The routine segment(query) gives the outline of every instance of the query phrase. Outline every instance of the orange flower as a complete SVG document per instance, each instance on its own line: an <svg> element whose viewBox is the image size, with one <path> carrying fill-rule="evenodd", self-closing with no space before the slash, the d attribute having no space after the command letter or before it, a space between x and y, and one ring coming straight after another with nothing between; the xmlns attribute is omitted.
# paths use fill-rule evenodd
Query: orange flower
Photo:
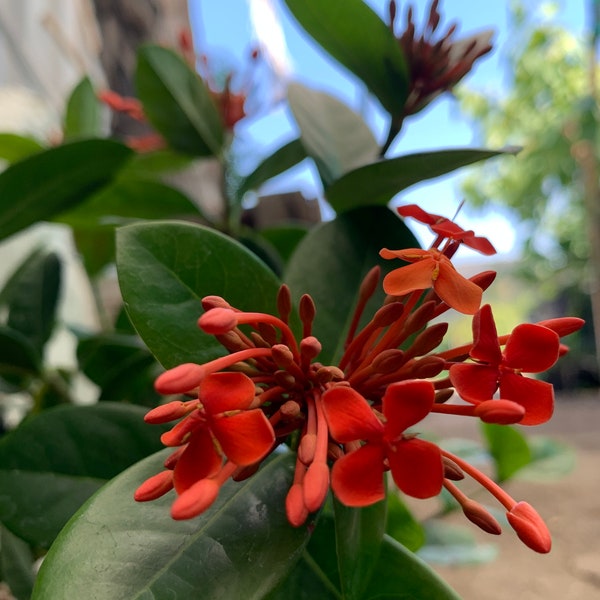
<svg viewBox="0 0 600 600"><path fill-rule="evenodd" d="M473 314L478 310L481 303L482 289L474 283L458 273L449 258L435 248L425 250L414 248L394 251L383 248L379 254L386 259L399 258L413 264L402 267L387 274L383 282L384 291L388 294L394 296L402 296L414 291L424 290L432 287L438 296L449 306L462 313Z"/></svg>

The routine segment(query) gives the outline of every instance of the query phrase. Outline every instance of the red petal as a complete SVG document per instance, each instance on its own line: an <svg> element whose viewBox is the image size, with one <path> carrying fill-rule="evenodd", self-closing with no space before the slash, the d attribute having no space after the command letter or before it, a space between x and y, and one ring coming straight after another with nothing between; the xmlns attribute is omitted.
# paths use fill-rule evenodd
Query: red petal
<svg viewBox="0 0 600 600"><path fill-rule="evenodd" d="M397 258L409 262L417 262L420 260L427 258L431 258L431 251L418 248L411 248L396 250L390 250L386 248L382 248L379 253L382 258L387 259L392 259Z"/></svg>
<svg viewBox="0 0 600 600"><path fill-rule="evenodd" d="M255 387L251 379L243 373L235 372L223 372L208 375L203 379L200 385L199 396L201 402L208 413L214 415L225 411L245 409L254 401Z"/></svg>
<svg viewBox="0 0 600 600"><path fill-rule="evenodd" d="M459 312L466 314L472 314L476 313L480 306L482 295L482 289L476 284L459 274L448 259L439 262L439 272L437 277L433 283L433 287L437 295L447 304Z"/></svg>
<svg viewBox="0 0 600 600"><path fill-rule="evenodd" d="M471 232L466 232L466 235L463 236L462 241L464 244L485 255L492 255L496 253L496 249L487 238L483 237L476 236Z"/></svg>
<svg viewBox="0 0 600 600"><path fill-rule="evenodd" d="M183 520L192 518L202 513L214 502L218 495L220 487L217 482L211 479L202 479L189 488L179 496L174 502L171 509L171 515L174 520Z"/></svg>
<svg viewBox="0 0 600 600"><path fill-rule="evenodd" d="M216 451L211 435L205 428L194 433L185 449L179 457L173 471L175 488L178 493L181 493L200 480L215 475L221 467L222 463L222 458Z"/></svg>
<svg viewBox="0 0 600 600"><path fill-rule="evenodd" d="M442 458L440 449L434 444L417 438L411 438L398 441L388 447L387 456L393 478L399 489L408 495L417 498L428 498L436 495L441 491L444 474Z"/></svg>
<svg viewBox="0 0 600 600"><path fill-rule="evenodd" d="M383 447L378 444L366 444L360 448L340 458L334 463L331 474L331 487L339 501L348 506L357 507L368 506L385 498L385 493L383 473L383 462L384 456Z"/></svg>
<svg viewBox="0 0 600 600"><path fill-rule="evenodd" d="M346 443L356 440L370 440L380 438L383 433L383 425L375 415L366 400L360 394L350 387L338 386L330 389L323 394L322 403L330 434L335 440L341 443Z"/></svg>
<svg viewBox="0 0 600 600"><path fill-rule="evenodd" d="M473 318L472 324L474 344L470 352L470 356L475 360L485 362L491 365L499 365L502 361L502 355L495 323L490 305L486 304L480 308Z"/></svg>
<svg viewBox="0 0 600 600"><path fill-rule="evenodd" d="M559 355L560 341L558 334L546 327L533 324L523 324L515 327L507 341L504 354L507 365L529 373L538 373L549 369L557 360Z"/></svg>
<svg viewBox="0 0 600 600"><path fill-rule="evenodd" d="M541 553L546 553L550 552L552 543L550 532L543 520L534 508L526 502L518 502L511 510L507 512L507 519L523 543L535 551Z"/></svg>
<svg viewBox="0 0 600 600"><path fill-rule="evenodd" d="M518 423L521 425L536 425L547 422L552 417L554 405L554 392L551 384L513 373L504 373L501 378L500 383L500 394L503 399L511 400L520 404L524 407L526 412L524 418Z"/></svg>
<svg viewBox="0 0 600 600"><path fill-rule="evenodd" d="M417 205L415 204L409 204L397 207L397 211L399 215L405 218L410 217L428 225L432 225L440 221L446 218L433 214L427 212Z"/></svg>
<svg viewBox="0 0 600 600"><path fill-rule="evenodd" d="M268 419L260 409L254 409L249 411L244 411L233 415L216 418L211 422L211 429L228 459L237 465L246 466L259 462L272 448L275 440L273 429Z"/></svg>
<svg viewBox="0 0 600 600"><path fill-rule="evenodd" d="M422 290L431 288L433 272L437 262L432 258L425 258L418 262L393 270L384 277L383 284L384 291L388 294L394 296L401 296L416 290Z"/></svg>
<svg viewBox="0 0 600 600"><path fill-rule="evenodd" d="M474 364L464 363L451 365L449 372L450 379L458 394L465 400L469 402L478 402L492 399L498 387L498 382L499 374L497 368Z"/></svg>
<svg viewBox="0 0 600 600"><path fill-rule="evenodd" d="M406 429L420 421L429 414L433 406L435 398L435 389L431 382L423 380L406 380L390 384L387 388L383 398L383 413L386 419L385 427L385 439L392 440L398 438Z"/></svg>

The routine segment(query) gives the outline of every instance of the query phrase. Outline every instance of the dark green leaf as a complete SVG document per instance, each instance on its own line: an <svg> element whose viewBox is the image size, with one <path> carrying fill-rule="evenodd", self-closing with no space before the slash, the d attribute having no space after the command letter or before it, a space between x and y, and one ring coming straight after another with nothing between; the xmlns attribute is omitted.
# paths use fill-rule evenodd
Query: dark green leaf
<svg viewBox="0 0 600 600"><path fill-rule="evenodd" d="M173 148L184 153L201 156L212 155L219 156L224 142L224 134L221 119L207 87L197 74L184 62L182 58L170 50L159 46L145 45L139 49L135 80L138 94L142 102L144 111L150 122L165 138Z"/></svg>
<svg viewBox="0 0 600 600"><path fill-rule="evenodd" d="M311 230L299 244L287 267L284 279L289 285L296 299L306 292L312 296L316 304L317 312L314 324L314 335L322 342L323 350L318 359L325 364L335 364L342 355L345 339L357 298L360 284L366 273L378 263L384 274L404 263L380 259L378 252L383 246L391 249L418 247L418 242L400 219L385 206L359 208L340 215L335 219ZM381 287L365 310L365 319L370 319L376 310L380 307L385 295Z"/></svg>
<svg viewBox="0 0 600 600"><path fill-rule="evenodd" d="M388 536L385 536L380 553L380 557L368 587L364 593L363 600L460 600L459 596L419 557Z"/></svg>
<svg viewBox="0 0 600 600"><path fill-rule="evenodd" d="M421 548L425 541L425 534L422 525L415 518L397 493L392 492L388 494L387 507L387 514L386 533L408 549L414 552Z"/></svg>
<svg viewBox="0 0 600 600"><path fill-rule="evenodd" d="M285 225L277 227L271 227L260 230L260 235L266 239L276 249L284 263L288 262L296 248L308 231L307 226L295 225Z"/></svg>
<svg viewBox="0 0 600 600"><path fill-rule="evenodd" d="M64 135L66 139L99 136L101 132L101 122L100 105L89 77L84 77L77 85L72 92L67 103L64 126Z"/></svg>
<svg viewBox="0 0 600 600"><path fill-rule="evenodd" d="M190 224L173 222L158 222L131 225L117 230L117 263L121 291L132 323L153 354L167 368L186 362L203 363L225 352L213 337L203 334L196 326L197 319L203 312L200 301L205 295L220 295L234 306L243 310L270 312L275 310L279 281L266 266L234 240L207 228Z"/></svg>
<svg viewBox="0 0 600 600"><path fill-rule="evenodd" d="M501 482L509 478L520 469L531 462L531 451L525 437L514 427L491 424L481 422L482 431L487 441L490 454L494 460L496 471L496 478Z"/></svg>
<svg viewBox="0 0 600 600"><path fill-rule="evenodd" d="M18 161L44 150L44 147L34 139L10 133L0 133L0 158L10 163Z"/></svg>
<svg viewBox="0 0 600 600"><path fill-rule="evenodd" d="M329 0L325 2L318 0L286 0L286 4L303 28L333 57L363 81L368 88L378 99L383 107L394 116L402 114L408 91L408 74L403 52L390 29L368 5L361 0Z"/></svg>
<svg viewBox="0 0 600 600"><path fill-rule="evenodd" d="M6 327L0 327L0 375L10 381L23 377L40 374L42 369L41 356L28 338L20 332Z"/></svg>
<svg viewBox="0 0 600 600"><path fill-rule="evenodd" d="M1 301L6 302L8 309L7 326L23 334L31 343L36 350L37 354L41 356L45 344L51 336L55 323L57 306L61 285L61 263L58 255L53 252L34 250L17 269L7 283L1 294Z"/></svg>
<svg viewBox="0 0 600 600"><path fill-rule="evenodd" d="M79 255L89 277L93 278L100 274L104 268L115 260L115 232L114 227L110 226L92 228L86 227L79 228L73 227L73 239Z"/></svg>
<svg viewBox="0 0 600 600"><path fill-rule="evenodd" d="M178 153L171 149L161 149L153 152L141 153L135 154L122 171L122 177L127 178L131 177L138 179L158 178L162 177L166 174L179 172L189 166L196 159L186 154Z"/></svg>
<svg viewBox="0 0 600 600"><path fill-rule="evenodd" d="M158 181L128 177L120 178L111 185L102 190L74 209L60 215L57 220L68 224L74 227L94 227L108 225L123 224L135 219L156 219L193 217L197 218L201 215L197 207L182 193L176 189Z"/></svg>
<svg viewBox="0 0 600 600"><path fill-rule="evenodd" d="M27 543L15 536L8 530L4 527L0 526L0 580L9 585L12 597L18 600L28 600L31 595L34 582L33 567L34 557L30 547Z"/></svg>
<svg viewBox="0 0 600 600"><path fill-rule="evenodd" d="M327 200L338 213L362 205L385 205L399 192L419 182L449 173L461 167L502 154L515 152L515 148L496 151L481 149L456 149L418 153L382 160L351 171L333 183L326 191Z"/></svg>
<svg viewBox="0 0 600 600"><path fill-rule="evenodd" d="M344 599L349 600L360 600L368 583L378 560L386 522L386 504L385 500L363 508L350 508L345 506L338 501L334 499L334 507L336 534L336 545L340 578Z"/></svg>
<svg viewBox="0 0 600 600"><path fill-rule="evenodd" d="M285 514L285 497L291 484L294 464L293 454L282 454L265 464L255 475L241 483L229 482L223 487L216 502L198 518L186 521L172 521L168 507L174 497L170 494L154 502L136 504L132 497L134 489L148 477L161 470L166 454L161 452L136 465L109 483L80 510L57 539L42 566L33 595L34 600L65 598L122 598L133 599L200 598L204 600L261 599L287 575L297 561L308 538L308 528L292 528L287 522Z"/></svg>
<svg viewBox="0 0 600 600"><path fill-rule="evenodd" d="M157 396L153 389L152 383L158 372L158 366L154 358L137 336L132 335L104 333L80 339L77 348L77 357L80 368L87 377L101 388L100 401L126 401L138 404L151 405L156 404Z"/></svg>
<svg viewBox="0 0 600 600"><path fill-rule="evenodd" d="M128 467L161 447L159 436L165 429L157 426L148 426L143 420L145 409L130 405L104 403L91 406L61 406L47 410L26 420L15 430L0 440L0 519L13 533L35 545L48 547L67 521L86 499L104 483Z"/></svg>
<svg viewBox="0 0 600 600"><path fill-rule="evenodd" d="M83 201L93 193L108 183L131 155L131 150L118 142L107 140L85 140L67 144L38 153L10 166L0 174L0 238L5 238L36 222L49 219Z"/></svg>
<svg viewBox="0 0 600 600"><path fill-rule="evenodd" d="M270 179L284 172L308 157L300 139L296 139L289 142L275 151L275 152L263 160L254 171L247 176L240 184L238 192L241 197L246 191L258 189L264 183Z"/></svg>
<svg viewBox="0 0 600 600"><path fill-rule="evenodd" d="M378 157L379 147L370 129L360 115L332 96L325 93L316 91L299 84L291 84L288 88L288 101L301 133L301 142L307 153L314 160L325 185L330 185L346 173L372 162Z"/></svg>

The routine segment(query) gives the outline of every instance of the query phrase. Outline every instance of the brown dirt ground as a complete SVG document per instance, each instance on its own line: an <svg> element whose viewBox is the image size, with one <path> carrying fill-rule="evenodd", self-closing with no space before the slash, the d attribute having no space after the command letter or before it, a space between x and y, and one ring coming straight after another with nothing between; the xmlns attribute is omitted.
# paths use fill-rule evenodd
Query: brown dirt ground
<svg viewBox="0 0 600 600"><path fill-rule="evenodd" d="M511 598L522 600L592 600L600 597L600 390L557 398L555 414L550 423L531 429L531 434L540 433L568 443L576 454L575 467L570 473L557 480L538 482L515 479L503 485L514 498L530 502L545 519L553 535L553 547L549 555L540 555L523 546L509 528L499 537L490 537L483 533L478 537L481 541L498 543L499 558L486 564L455 567L435 567L436 571L453 587L464 600L505 600ZM455 419L446 432L449 436L477 436L476 429L464 419ZM458 521L465 518L461 514L451 516Z"/></svg>

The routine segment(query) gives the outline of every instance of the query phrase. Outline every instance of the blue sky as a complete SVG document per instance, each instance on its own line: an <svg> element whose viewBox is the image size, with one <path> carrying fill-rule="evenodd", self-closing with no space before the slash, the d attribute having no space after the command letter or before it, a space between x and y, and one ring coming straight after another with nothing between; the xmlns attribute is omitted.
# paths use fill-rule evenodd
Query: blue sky
<svg viewBox="0 0 600 600"><path fill-rule="evenodd" d="M280 0L273 0L291 60L292 78L317 89L333 94L364 115L379 140L385 136L385 125L375 102L366 97L363 88L334 61L321 51L296 23ZM511 41L509 27L509 7L512 0L496 0L486 3L475 0L441 0L442 27L454 22L459 24L458 37L488 29L494 29L494 51L477 62L474 70L464 79L468 86L501 95L507 75L503 69L502 54ZM201 41L202 49L216 61L216 66L238 66L245 62L256 35L252 26L248 0L189 0L190 12L195 39ZM394 154L405 154L421 150L432 150L451 147L471 147L476 145L473 124L461 115L456 100L446 94L417 116L407 120L401 135L392 149ZM297 132L287 110L282 107L250 120L250 125L238 132L250 146L259 146L259 156L265 156L284 142L295 137ZM402 202L416 202L428 210L451 216L460 201L459 172L409 189L397 198ZM501 253L509 253L514 250L514 228L504 215L493 212L470 214L468 208L457 221L464 227L474 228L479 235L487 235ZM272 182L270 191L298 187L308 196L315 196L320 189L313 174L304 167ZM563 0L558 3L557 21L575 32L585 32L585 0ZM417 0L412 2L416 9L416 23L421 24L430 1ZM386 13L387 0L367 0L380 16ZM398 1L400 22L409 3ZM265 0L251 0L259 5ZM273 27L266 30L271 35Z"/></svg>

